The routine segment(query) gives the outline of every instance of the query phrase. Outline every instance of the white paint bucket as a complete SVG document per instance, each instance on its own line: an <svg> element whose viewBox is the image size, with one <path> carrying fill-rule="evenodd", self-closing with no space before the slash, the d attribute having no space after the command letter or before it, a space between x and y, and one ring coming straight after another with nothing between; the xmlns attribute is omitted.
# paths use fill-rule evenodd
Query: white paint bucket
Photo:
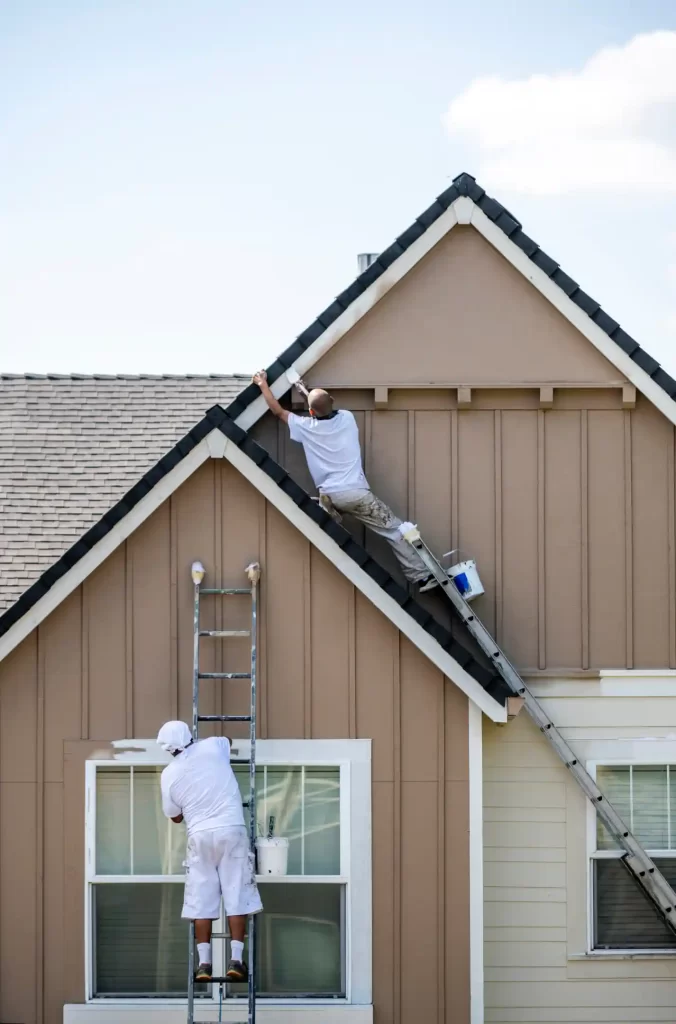
<svg viewBox="0 0 676 1024"><path fill-rule="evenodd" d="M288 851L289 843L288 839L280 837L257 838L256 840L258 875L286 875L288 864Z"/></svg>
<svg viewBox="0 0 676 1024"><path fill-rule="evenodd" d="M484 594L485 592L476 567L476 562L471 559L456 564L452 566L447 570L449 575L454 581L456 586L466 601L470 602L475 598Z"/></svg>

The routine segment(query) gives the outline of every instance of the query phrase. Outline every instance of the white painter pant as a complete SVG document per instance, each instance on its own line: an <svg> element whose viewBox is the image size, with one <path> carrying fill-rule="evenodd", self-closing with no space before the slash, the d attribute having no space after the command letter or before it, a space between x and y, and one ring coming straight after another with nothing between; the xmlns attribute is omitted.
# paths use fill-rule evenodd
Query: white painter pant
<svg viewBox="0 0 676 1024"><path fill-rule="evenodd" d="M348 513L388 541L406 579L415 584L430 575L429 570L416 551L401 535L399 531L402 522L385 503L369 490L353 490L333 493L330 495L320 494L320 504L331 513L331 506L340 513Z"/></svg>
<svg viewBox="0 0 676 1024"><path fill-rule="evenodd" d="M258 913L263 909L255 878L255 858L250 848L247 830L243 826L234 828L206 829L195 833L188 838L186 865L186 876L182 917L191 920L211 919L216 921L219 917L222 896L226 917Z"/></svg>

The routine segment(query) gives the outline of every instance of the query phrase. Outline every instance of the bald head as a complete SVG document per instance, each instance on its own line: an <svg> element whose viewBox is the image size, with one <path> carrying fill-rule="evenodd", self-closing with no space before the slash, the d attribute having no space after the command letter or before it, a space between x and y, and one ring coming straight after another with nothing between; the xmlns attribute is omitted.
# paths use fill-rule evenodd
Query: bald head
<svg viewBox="0 0 676 1024"><path fill-rule="evenodd" d="M314 389L309 393L308 400L310 409L318 416L327 416L333 411L333 399L324 389Z"/></svg>

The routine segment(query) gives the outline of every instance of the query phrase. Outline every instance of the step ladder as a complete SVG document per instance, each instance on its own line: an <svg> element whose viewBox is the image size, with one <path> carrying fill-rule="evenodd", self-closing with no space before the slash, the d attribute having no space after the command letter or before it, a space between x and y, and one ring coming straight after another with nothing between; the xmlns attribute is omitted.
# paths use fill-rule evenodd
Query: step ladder
<svg viewBox="0 0 676 1024"><path fill-rule="evenodd" d="M256 821L256 694L257 662L257 611L258 589L261 571L257 562L246 567L249 588L205 588L201 586L206 571L200 562L194 562L191 571L194 588L193 691L192 724L193 739L198 740L200 722L248 722L250 726L249 795L242 805L249 809L249 833L251 850L255 855ZM226 680L250 679L250 711L248 715L203 715L199 713L200 681L213 679ZM216 596L230 597L248 595L251 601L250 630L204 630L200 624L200 606L202 598ZM207 639L250 638L250 672L200 672L200 640ZM246 1024L255 1024L256 1008L255 974L256 934L256 916L251 914L248 920L248 1012ZM188 1009L187 1024L211 1024L195 1019L195 924L191 921L189 932L188 979ZM212 984L218 984L220 996L219 1021L221 1017L224 989L228 980L224 977L212 977ZM211 940L227 940L227 932L213 932Z"/></svg>
<svg viewBox="0 0 676 1024"><path fill-rule="evenodd" d="M676 932L676 893L624 822L620 815L602 793L591 776L586 770L492 636L464 598L444 567L432 553L422 539L419 530L412 524L403 524L402 535L414 548L436 580L473 637L515 695L522 698L528 713L594 806L598 816L617 843L624 851L621 861L657 909L671 930Z"/></svg>

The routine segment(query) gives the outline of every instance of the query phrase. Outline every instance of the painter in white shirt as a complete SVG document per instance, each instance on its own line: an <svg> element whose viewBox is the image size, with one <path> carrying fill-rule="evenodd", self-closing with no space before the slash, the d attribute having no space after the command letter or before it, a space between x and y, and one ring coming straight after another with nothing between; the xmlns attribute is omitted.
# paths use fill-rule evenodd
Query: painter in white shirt
<svg viewBox="0 0 676 1024"><path fill-rule="evenodd" d="M161 781L162 802L164 814L172 818L183 815L188 835L209 829L245 827L241 795L230 761L230 744L227 738L210 737L192 744L182 751L162 772Z"/></svg>
<svg viewBox="0 0 676 1024"><path fill-rule="evenodd" d="M369 486L363 470L358 427L353 413L348 410L338 410L328 417L322 418L300 416L289 412L288 423L291 439L302 444L310 473L318 491L328 495L349 491L369 491Z"/></svg>

